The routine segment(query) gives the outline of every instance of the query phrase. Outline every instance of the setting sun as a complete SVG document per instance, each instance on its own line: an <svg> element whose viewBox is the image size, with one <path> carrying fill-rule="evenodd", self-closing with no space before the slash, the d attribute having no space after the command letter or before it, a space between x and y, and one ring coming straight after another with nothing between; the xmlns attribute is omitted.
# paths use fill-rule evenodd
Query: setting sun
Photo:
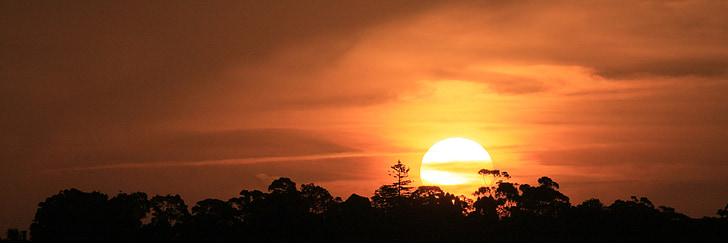
<svg viewBox="0 0 728 243"><path fill-rule="evenodd" d="M483 179L477 173L477 171L484 168L491 169L493 167L491 158L487 151L478 143L464 138L450 138L441 141L433 145L423 157L420 174L423 185L456 186L461 188L477 186L483 184Z"/></svg>

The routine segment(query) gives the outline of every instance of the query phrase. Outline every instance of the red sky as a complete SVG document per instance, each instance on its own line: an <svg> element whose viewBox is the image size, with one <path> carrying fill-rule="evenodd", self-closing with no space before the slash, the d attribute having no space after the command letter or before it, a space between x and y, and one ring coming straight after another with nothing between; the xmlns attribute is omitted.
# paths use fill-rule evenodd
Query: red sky
<svg viewBox="0 0 728 243"><path fill-rule="evenodd" d="M411 167L416 178L422 156L432 144L449 137L464 137L480 142L491 155L496 168L510 172L515 182L535 184L538 177L547 175L559 183L575 205L595 196L607 204L633 195L648 197L656 204L670 206L693 217L712 216L728 202L728 97L728 3L717 1L401 1L389 5L364 1L223 2L207 3L180 1L144 3L84 1L1 1L0 10L0 184L0 229L11 227L28 228L39 202L67 187L109 193L143 191L149 194L181 194L189 206L204 198L230 199L243 189L264 189L272 179L283 175L299 183L316 183L344 198L353 193L370 197L378 186L389 182L385 170L399 159Z"/></svg>

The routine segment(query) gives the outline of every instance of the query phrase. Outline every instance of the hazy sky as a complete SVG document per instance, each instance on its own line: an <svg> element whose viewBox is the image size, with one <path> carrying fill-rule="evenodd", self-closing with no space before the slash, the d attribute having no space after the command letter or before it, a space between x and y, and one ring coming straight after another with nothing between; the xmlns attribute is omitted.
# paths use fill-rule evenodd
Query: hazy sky
<svg viewBox="0 0 728 243"><path fill-rule="evenodd" d="M728 33L728 3L719 1L399 1L385 5L374 1L232 1L228 2L162 1L131 3L127 1L0 1L0 228L28 228L39 202L67 187L109 193L143 191L151 194L181 194L189 206L204 198L230 199L244 189L264 189L275 177L289 177L298 183L317 183L345 199L351 192L370 197L378 186L390 182L385 170L399 159L413 168L412 176L417 178L422 157L432 143L451 137L465 137L481 143L490 154L496 168L510 172L514 182L536 184L537 177L549 175L576 204L593 197L607 203L634 195L648 197L656 204L670 206L693 217L712 216L728 202Z"/></svg>

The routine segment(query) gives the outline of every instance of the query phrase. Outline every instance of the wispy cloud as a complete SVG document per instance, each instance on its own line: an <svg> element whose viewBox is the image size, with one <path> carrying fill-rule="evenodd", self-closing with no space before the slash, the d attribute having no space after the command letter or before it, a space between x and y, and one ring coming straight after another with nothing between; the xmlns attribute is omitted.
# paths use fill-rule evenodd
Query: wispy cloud
<svg viewBox="0 0 728 243"><path fill-rule="evenodd" d="M260 163L288 161L301 161L325 159L348 158L378 157L383 156L414 155L420 153L376 153L354 152L346 152L344 153L320 154L313 155L291 156L281 156L233 159L213 160L182 162L168 162L146 163L133 163L115 164L91 166L85 166L51 169L42 172L47 173L100 170L127 169L152 168L175 167L211 166L222 165L238 165Z"/></svg>

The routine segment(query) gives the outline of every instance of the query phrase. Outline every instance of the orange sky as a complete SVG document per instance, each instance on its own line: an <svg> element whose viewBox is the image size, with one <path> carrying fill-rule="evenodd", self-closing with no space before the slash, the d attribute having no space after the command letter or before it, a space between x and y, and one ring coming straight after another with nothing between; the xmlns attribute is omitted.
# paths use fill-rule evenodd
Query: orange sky
<svg viewBox="0 0 728 243"><path fill-rule="evenodd" d="M109 193L143 191L152 194L181 194L189 205L205 198L231 198L243 189L264 189L272 179L283 175L299 183L317 183L344 198L353 192L370 197L378 186L389 182L385 170L399 159L413 168L413 178L419 173L419 162L431 144L449 137L465 137L481 143L490 154L496 168L510 172L515 182L535 184L539 176L551 176L575 205L595 196L608 204L617 199L640 195L694 217L712 216L727 203L728 148L728 4L718 1L442 1L403 1L390 5L365 2L311 1L281 4L269 2L166 3L44 2L8 1L0 2L0 132L0 229L11 227L27 228L39 202L65 188Z"/></svg>

